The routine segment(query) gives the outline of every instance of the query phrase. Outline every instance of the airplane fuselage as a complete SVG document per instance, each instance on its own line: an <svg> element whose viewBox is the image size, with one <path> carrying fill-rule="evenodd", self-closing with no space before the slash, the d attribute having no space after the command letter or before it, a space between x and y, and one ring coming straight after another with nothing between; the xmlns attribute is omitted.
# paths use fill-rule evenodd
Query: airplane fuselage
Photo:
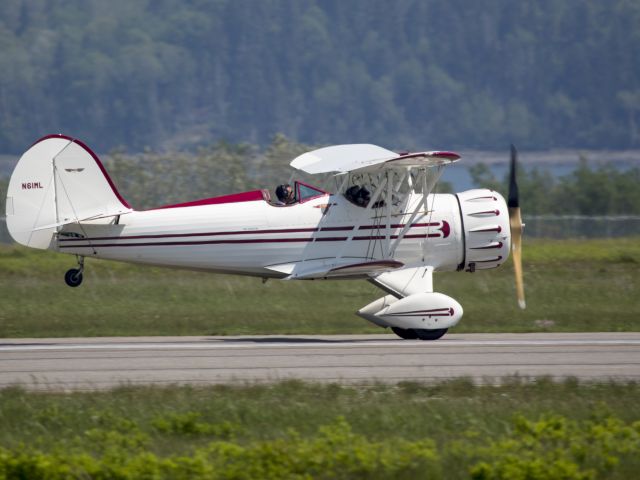
<svg viewBox="0 0 640 480"><path fill-rule="evenodd" d="M245 200L241 196L227 203L179 206L143 211L134 211L117 219L105 219L65 226L58 235L55 249L64 253L129 262L268 277L283 277L288 274L278 270L276 266L303 262L334 261L336 257L354 262L385 258L387 242L395 242L409 219L409 214L390 214L390 229L386 228L387 218L382 209L367 209L354 205L341 195L326 194L294 205L276 206L262 199ZM419 214L404 235L391 258L406 264L425 264L433 266L435 270L456 270L464 260L463 234L458 203L454 194L431 195L428 203L430 209ZM416 204L422 197L412 194L407 202Z"/></svg>

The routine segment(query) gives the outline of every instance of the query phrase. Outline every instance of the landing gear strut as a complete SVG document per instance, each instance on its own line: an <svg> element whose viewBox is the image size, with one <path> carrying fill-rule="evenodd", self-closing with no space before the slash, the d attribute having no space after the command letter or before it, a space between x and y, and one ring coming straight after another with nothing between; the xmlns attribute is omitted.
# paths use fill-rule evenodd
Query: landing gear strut
<svg viewBox="0 0 640 480"><path fill-rule="evenodd" d="M77 256L78 265L78 269L72 269L68 270L65 274L65 282L68 286L73 287L77 287L81 284L83 279L84 261L84 256Z"/></svg>

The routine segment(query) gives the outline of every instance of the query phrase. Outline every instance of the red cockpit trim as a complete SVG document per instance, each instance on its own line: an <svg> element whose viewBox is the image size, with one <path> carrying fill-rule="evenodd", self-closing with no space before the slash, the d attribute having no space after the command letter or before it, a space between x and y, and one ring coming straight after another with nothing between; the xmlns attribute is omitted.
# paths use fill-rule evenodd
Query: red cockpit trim
<svg viewBox="0 0 640 480"><path fill-rule="evenodd" d="M154 208L152 210L198 206L219 204L232 203L236 203L265 200L264 199L262 190L251 191L227 195L197 200L178 204L168 205Z"/></svg>

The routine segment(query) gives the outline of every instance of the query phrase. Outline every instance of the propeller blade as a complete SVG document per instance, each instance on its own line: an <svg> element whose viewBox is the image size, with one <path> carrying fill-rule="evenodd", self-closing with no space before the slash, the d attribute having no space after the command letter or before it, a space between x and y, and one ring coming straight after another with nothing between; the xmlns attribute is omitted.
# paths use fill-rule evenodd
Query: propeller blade
<svg viewBox="0 0 640 480"><path fill-rule="evenodd" d="M523 228L519 203L519 196L516 178L517 151L514 145L511 145L511 158L509 180L508 203L511 237L512 256L514 267L517 298L519 307L522 309L526 308L523 279L522 262L521 247Z"/></svg>

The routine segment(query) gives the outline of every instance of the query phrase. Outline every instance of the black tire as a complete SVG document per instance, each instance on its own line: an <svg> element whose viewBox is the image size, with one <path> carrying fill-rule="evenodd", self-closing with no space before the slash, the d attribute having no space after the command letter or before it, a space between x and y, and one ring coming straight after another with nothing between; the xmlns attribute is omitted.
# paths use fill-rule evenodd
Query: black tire
<svg viewBox="0 0 640 480"><path fill-rule="evenodd" d="M403 339L418 339L418 335L415 330L409 329L404 329L397 327L391 327L392 331L397 335Z"/></svg>
<svg viewBox="0 0 640 480"><path fill-rule="evenodd" d="M66 272L65 277L65 282L68 286L73 287L78 287L82 282L83 276L80 270L76 269L71 269Z"/></svg>
<svg viewBox="0 0 640 480"><path fill-rule="evenodd" d="M449 329L445 328L443 329L418 329L414 330L417 336L421 340L436 340L442 337Z"/></svg>

